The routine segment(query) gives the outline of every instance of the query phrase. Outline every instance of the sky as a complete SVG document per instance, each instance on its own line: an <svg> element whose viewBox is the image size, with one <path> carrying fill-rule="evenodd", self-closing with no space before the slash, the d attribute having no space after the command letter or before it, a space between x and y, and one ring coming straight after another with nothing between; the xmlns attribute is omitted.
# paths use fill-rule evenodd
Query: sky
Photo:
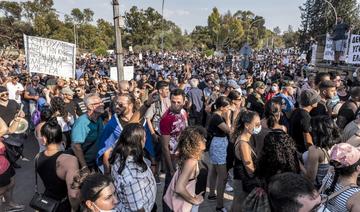
<svg viewBox="0 0 360 212"><path fill-rule="evenodd" d="M192 31L196 25L207 26L207 18L211 12L213 7L217 7L222 14L223 14L229 10L234 13L238 10L249 10L256 14L265 17L265 26L270 29L278 26L283 30L287 30L288 25L292 25L295 30L300 26L300 12L299 7L306 0L164 0L164 14L165 18L171 20L183 30ZM111 0L54 0L54 6L61 17L64 14L69 14L72 8L81 8L79 9L89 8L95 12L94 19L102 18L109 21L112 21L112 9ZM162 0L119 0L120 4L120 11L123 15L125 10L129 10L134 5L140 8L152 7L161 13Z"/></svg>
<svg viewBox="0 0 360 212"><path fill-rule="evenodd" d="M229 9L233 14L238 10L251 10L254 14L262 16L265 18L265 26L271 30L277 26L283 31L287 30L289 25L292 25L294 30L298 29L300 26L300 12L299 8L306 0L164 0L164 14L165 18L171 20L183 30L192 31L196 25L207 26L207 18L211 12L213 7L217 7L222 14L226 13ZM112 17L113 13L112 9L111 0L53 0L55 9L59 12L60 18L65 14L69 14L73 8L81 8L79 9L89 8L94 11L95 15L94 16L95 20L101 18L112 22ZM123 15L125 11L130 9L134 5L140 8L152 7L161 13L162 0L119 0L120 4L120 13ZM25 0L16 0L20 2Z"/></svg>

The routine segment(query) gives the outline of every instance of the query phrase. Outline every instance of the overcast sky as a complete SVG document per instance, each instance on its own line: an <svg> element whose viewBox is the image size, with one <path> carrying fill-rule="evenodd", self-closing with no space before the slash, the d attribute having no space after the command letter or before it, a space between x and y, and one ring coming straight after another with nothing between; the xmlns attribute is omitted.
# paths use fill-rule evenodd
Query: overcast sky
<svg viewBox="0 0 360 212"><path fill-rule="evenodd" d="M264 17L266 27L272 29L278 25L282 31L287 30L288 25L292 25L295 30L300 26L300 12L299 8L306 0L165 0L164 12L164 16L177 24L183 30L191 32L196 25L206 25L208 15L210 14L213 7L217 7L222 14L229 10L233 13L239 10L249 10L256 14ZM54 6L60 13L61 17L64 13L69 14L72 8L81 8L79 9L90 8L95 12L95 19L102 18L109 21L112 21L112 9L111 0L53 0L55 5ZM120 4L120 9L122 14L134 5L140 8L152 7L161 13L161 8L162 0L119 0Z"/></svg>

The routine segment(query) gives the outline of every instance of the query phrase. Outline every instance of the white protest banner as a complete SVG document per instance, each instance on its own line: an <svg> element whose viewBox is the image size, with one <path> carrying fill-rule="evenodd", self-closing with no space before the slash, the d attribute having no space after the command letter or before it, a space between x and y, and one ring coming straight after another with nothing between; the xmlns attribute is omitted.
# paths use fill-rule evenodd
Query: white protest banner
<svg viewBox="0 0 360 212"><path fill-rule="evenodd" d="M66 78L72 78L74 77L76 53L76 48L75 44L65 42L56 40L38 37L24 35L24 43L27 62L29 72L41 73L44 74L58 76Z"/></svg>
<svg viewBox="0 0 360 212"><path fill-rule="evenodd" d="M124 80L132 80L134 77L134 66L124 66Z"/></svg>
<svg viewBox="0 0 360 212"><path fill-rule="evenodd" d="M349 52L348 63L353 64L360 64L360 35L352 35L350 39L350 40Z"/></svg>
<svg viewBox="0 0 360 212"><path fill-rule="evenodd" d="M114 81L115 81L119 80L117 78L117 67L110 67L110 79Z"/></svg>
<svg viewBox="0 0 360 212"><path fill-rule="evenodd" d="M326 41L324 50L324 54L323 59L326 60L333 61L334 59L333 43L333 39L332 41L330 34L327 33L326 36Z"/></svg>
<svg viewBox="0 0 360 212"><path fill-rule="evenodd" d="M317 48L317 44L313 44L311 48L312 48L311 62L310 63L314 65L316 64L316 60Z"/></svg>
<svg viewBox="0 0 360 212"><path fill-rule="evenodd" d="M123 67L124 73L124 80L129 80L133 79L134 75L134 66L125 66ZM117 71L117 67L111 67L110 70L110 79L115 81L119 80L117 78L118 74Z"/></svg>
<svg viewBox="0 0 360 212"><path fill-rule="evenodd" d="M334 56L335 54L333 48L333 41L329 33L327 33L326 38L326 42L325 46L324 55L323 59L325 60L334 61ZM344 50L344 54L339 57L340 61L346 61L347 53L348 40L346 40L346 42L344 44L345 49Z"/></svg>

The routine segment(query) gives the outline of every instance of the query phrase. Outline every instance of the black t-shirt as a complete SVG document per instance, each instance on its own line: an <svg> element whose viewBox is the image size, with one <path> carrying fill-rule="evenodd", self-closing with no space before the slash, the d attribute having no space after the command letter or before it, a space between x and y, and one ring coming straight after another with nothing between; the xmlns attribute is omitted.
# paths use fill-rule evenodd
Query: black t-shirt
<svg viewBox="0 0 360 212"><path fill-rule="evenodd" d="M294 140L296 144L297 150L302 153L304 153L307 149L306 147L304 138L303 133L310 133L311 131L311 117L309 113L303 109L301 108L297 108L292 114L290 119L290 123L289 134Z"/></svg>
<svg viewBox="0 0 360 212"><path fill-rule="evenodd" d="M316 108L313 108L310 112L311 117L326 115L328 115L327 107L321 102L319 102Z"/></svg>
<svg viewBox="0 0 360 212"><path fill-rule="evenodd" d="M265 105L263 100L262 99L258 99L254 94L252 94L248 96L246 100L246 108L253 111L257 112L262 119L264 114L264 109Z"/></svg>
<svg viewBox="0 0 360 212"><path fill-rule="evenodd" d="M5 107L2 105L0 105L0 116L4 121L7 125L8 127L10 123L13 119L14 119L16 114L20 109L20 105L14 100L9 100L7 106Z"/></svg>
<svg viewBox="0 0 360 212"><path fill-rule="evenodd" d="M212 134L215 137L226 137L227 135L227 134L217 126L224 122L225 124L225 122L224 118L219 115L214 113L211 118L209 123L208 132Z"/></svg>

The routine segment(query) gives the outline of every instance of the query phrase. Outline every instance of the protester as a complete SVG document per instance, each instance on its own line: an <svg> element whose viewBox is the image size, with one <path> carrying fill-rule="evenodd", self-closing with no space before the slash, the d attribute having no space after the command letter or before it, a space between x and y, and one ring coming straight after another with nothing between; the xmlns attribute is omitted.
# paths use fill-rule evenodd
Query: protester
<svg viewBox="0 0 360 212"><path fill-rule="evenodd" d="M329 172L322 181L324 186L322 192L329 195L342 189L347 188L335 197L328 202L328 208L333 211L351 211L355 212L360 210L360 190L357 184L357 179L360 173L360 152L357 148L345 143L341 143L334 146L331 151L330 155L331 165L335 168L335 173Z"/></svg>
<svg viewBox="0 0 360 212"><path fill-rule="evenodd" d="M257 155L254 150L256 148L250 143L251 135L258 134L261 130L260 119L259 115L255 112L251 111L242 111L239 115L233 131L232 138L235 144L234 152L235 156L235 161L233 170L234 176L234 181L233 185L234 189L234 199L232 208L237 209L240 207L243 200L246 196L256 185L251 183L253 181L255 169L255 166Z"/></svg>
<svg viewBox="0 0 360 212"><path fill-rule="evenodd" d="M119 201L117 208L118 211L141 211L150 212L154 206L156 195L156 184L155 179L148 164L146 164L142 150L145 146L146 134L144 128L139 124L127 124L123 129L118 142L116 144L109 160L112 167L111 171L111 175L114 180L115 186Z"/></svg>
<svg viewBox="0 0 360 212"><path fill-rule="evenodd" d="M103 125L102 120L100 116L104 111L103 103L100 98L97 94L88 94L84 99L85 104L87 108L87 112L79 117L75 122L71 133L72 149L75 155L78 159L80 164L81 169L91 169L89 170L97 169L96 163L96 159L98 150L98 141L103 129Z"/></svg>
<svg viewBox="0 0 360 212"><path fill-rule="evenodd" d="M313 140L314 145L310 146L307 152L303 154L306 170L306 175L314 184L318 188L320 188L323 179L327 173L330 165L330 161L329 152L333 145L340 142L341 138L340 131L333 120L327 115L322 116L317 116L311 120L311 126L312 130L311 133Z"/></svg>
<svg viewBox="0 0 360 212"><path fill-rule="evenodd" d="M212 165L210 171L210 180L209 184L210 190L208 197L209 200L216 200L217 203L216 208L217 211L224 211L224 194L225 186L228 174L226 164L228 140L228 136L231 132L230 107L230 102L228 98L220 95L213 105L213 114L209 122L208 131L211 135L212 140L211 140L209 152L210 162ZM216 190L216 196L215 193L215 188Z"/></svg>
<svg viewBox="0 0 360 212"><path fill-rule="evenodd" d="M314 90L310 89L302 91L300 98L300 108L296 109L292 114L290 120L290 126L289 133L296 143L297 149L300 153L304 153L308 148L309 146L313 145L313 140L311 134L311 120L310 111L314 108L316 108L318 103L320 100L320 95Z"/></svg>
<svg viewBox="0 0 360 212"><path fill-rule="evenodd" d="M291 211L296 212L309 211L317 211L318 206L321 202L321 197L314 186L309 180L305 178L300 175L293 173L281 173L283 174L276 175L270 180L268 188L268 196L272 211L281 212L287 212Z"/></svg>
<svg viewBox="0 0 360 212"><path fill-rule="evenodd" d="M25 208L25 206L14 202L13 197L13 192L15 185L15 171L14 169L5 155L6 153L6 147L4 143L3 144L4 139L5 138L1 137L7 134L9 129L8 128L4 120L0 117L0 172L0 208L4 209L6 211L23 211Z"/></svg>
<svg viewBox="0 0 360 212"><path fill-rule="evenodd" d="M36 170L44 184L45 190L44 195L60 202L60 203L56 211L60 212L63 211L76 211L79 206L79 194L78 190L72 188L73 178L78 174L79 168L77 159L75 156L63 153L62 148L62 133L60 125L59 125L54 117L44 124L41 129L41 136L42 136L46 147L44 151L39 153L39 154L35 159L35 164Z"/></svg>
<svg viewBox="0 0 360 212"><path fill-rule="evenodd" d="M178 139L179 141L178 148L179 155L178 164L178 168L166 193L164 199L167 205L174 211L194 212L198 211L198 207L203 201L203 197L202 193L198 194L195 193L195 190L198 176L200 171L199 166L199 161L201 160L202 154L205 149L206 138L205 140L206 132L204 128L198 127L188 127L183 130ZM173 204L176 201L183 201L183 203L180 209L177 204ZM174 193L175 193L180 197L175 196Z"/></svg>
<svg viewBox="0 0 360 212"><path fill-rule="evenodd" d="M73 186L80 189L81 201L85 209L84 212L89 212L114 211L118 203L118 199L116 195L116 191L112 180L110 177L103 175L99 173L93 173L89 174L85 173L81 176L75 178Z"/></svg>
<svg viewBox="0 0 360 212"><path fill-rule="evenodd" d="M164 195L170 182L175 172L177 161L176 149L178 145L178 137L183 129L184 130L187 125L187 116L185 111L183 108L185 104L185 94L183 90L179 89L176 89L171 92L170 97L171 104L168 110L164 114L161 119L159 125L161 136L162 154L165 165L166 174L165 176ZM164 203L163 204L163 211L170 211Z"/></svg>

